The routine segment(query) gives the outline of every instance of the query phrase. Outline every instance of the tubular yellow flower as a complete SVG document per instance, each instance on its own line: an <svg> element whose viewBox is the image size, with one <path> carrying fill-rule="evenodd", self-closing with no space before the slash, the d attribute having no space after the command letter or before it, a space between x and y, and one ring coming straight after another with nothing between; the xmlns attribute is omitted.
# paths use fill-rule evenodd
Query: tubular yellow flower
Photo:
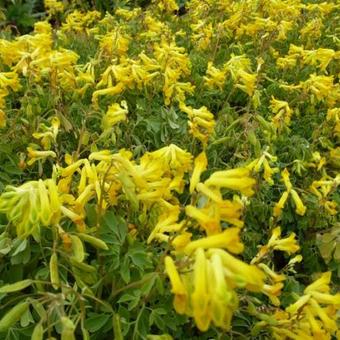
<svg viewBox="0 0 340 340"><path fill-rule="evenodd" d="M219 187L222 188L226 188L239 191L243 194L247 196L251 196L254 194L254 190L251 188L255 185L256 181L254 179L250 178L223 178L219 177L221 178L216 178L210 179L204 183L206 184L206 185Z"/></svg>
<svg viewBox="0 0 340 340"><path fill-rule="evenodd" d="M322 274L320 278L315 281L311 284L306 287L304 291L305 294L309 294L312 292L328 293L330 289L329 285L331 278L331 273L330 271Z"/></svg>
<svg viewBox="0 0 340 340"><path fill-rule="evenodd" d="M0 108L0 128L2 128L6 127L6 115L4 111ZM1 94L0 96L1 98Z"/></svg>
<svg viewBox="0 0 340 340"><path fill-rule="evenodd" d="M193 315L198 328L202 331L206 331L209 326L211 318L209 311L209 301L210 299L208 291L207 263L204 251L201 247L196 250L194 270L194 291L191 296L192 305L193 309Z"/></svg>
<svg viewBox="0 0 340 340"><path fill-rule="evenodd" d="M262 269L274 282L280 282L285 280L286 279L285 275L276 273L265 264L264 263L260 263L259 265L258 263L258 267Z"/></svg>
<svg viewBox="0 0 340 340"><path fill-rule="evenodd" d="M58 194L55 182L51 179L46 179L48 180L30 181L25 183L19 187L7 186L5 192L0 195L0 212L5 213L9 221L16 226L17 235L22 238L25 238L32 234L35 238L39 238L39 230L42 225L46 227L58 223L60 219L61 200Z"/></svg>
<svg viewBox="0 0 340 340"><path fill-rule="evenodd" d="M281 293L281 291L284 285L282 282L278 282L273 285L264 284L262 292L268 296L271 301L275 306L279 306L280 305L280 301L278 298L278 297Z"/></svg>
<svg viewBox="0 0 340 340"><path fill-rule="evenodd" d="M326 304L339 305L340 307L340 293L338 293L334 295L313 291L309 294L319 303Z"/></svg>
<svg viewBox="0 0 340 340"><path fill-rule="evenodd" d="M265 275L260 269L253 265L249 265L236 258L225 251L221 249L212 249L207 251L210 255L215 253L219 255L226 270L226 276L229 280L228 282L232 283L239 287L244 287L249 290L254 292L258 292L262 290L264 283Z"/></svg>
<svg viewBox="0 0 340 340"><path fill-rule="evenodd" d="M275 184L274 183L273 178L272 180L272 175L277 172L277 168L271 168L267 159L264 159L263 164L264 169L264 173L263 176L266 181L267 182L271 185Z"/></svg>
<svg viewBox="0 0 340 340"><path fill-rule="evenodd" d="M209 275L209 292L211 296L210 304L211 306L211 316L213 321L215 325L224 329L228 330L230 327L231 318L234 311L238 305L238 301L237 296L234 291L229 288L226 282L224 275L224 270L223 265L221 259L218 255L214 254L210 258Z"/></svg>
<svg viewBox="0 0 340 340"><path fill-rule="evenodd" d="M203 171L205 171L207 167L207 158L205 153L204 151L198 155L195 159L194 163L194 167L190 182L190 186L189 190L191 194L195 189L200 180L200 177Z"/></svg>
<svg viewBox="0 0 340 340"><path fill-rule="evenodd" d="M267 246L275 250L279 250L287 252L289 254L294 253L300 249L300 248L295 238L295 233L291 233L289 237L282 239L280 239L281 233L281 229L280 227L276 227L273 231L270 239L268 242Z"/></svg>
<svg viewBox="0 0 340 340"><path fill-rule="evenodd" d="M322 334L322 331L318 321L316 320L310 307L307 306L304 310L306 314L307 319L311 327L312 331L315 337Z"/></svg>
<svg viewBox="0 0 340 340"><path fill-rule="evenodd" d="M222 195L221 195L219 190L213 190L209 188L204 184L202 183L198 183L196 186L197 191L198 191L203 194L208 198L215 202L220 203L222 203L223 202Z"/></svg>
<svg viewBox="0 0 340 340"><path fill-rule="evenodd" d="M304 295L301 297L294 303L290 305L286 308L286 311L291 314L296 314L298 311L300 309L310 301L311 295L307 294L308 295Z"/></svg>
<svg viewBox="0 0 340 340"><path fill-rule="evenodd" d="M273 122L276 127L279 128L283 125L285 125L289 126L291 118L293 112L289 106L288 102L278 100L273 97L272 96L271 105L271 109L274 114L276 114L272 119Z"/></svg>
<svg viewBox="0 0 340 340"><path fill-rule="evenodd" d="M250 175L250 170L247 168L237 168L233 169L220 171L217 171L212 174L209 179L220 178L241 178L246 177Z"/></svg>
<svg viewBox="0 0 340 340"><path fill-rule="evenodd" d="M285 191L282 195L279 201L279 202L276 203L273 210L273 216L275 217L279 217L281 214L285 204L287 200L289 195L288 191Z"/></svg>
<svg viewBox="0 0 340 340"><path fill-rule="evenodd" d="M177 222L179 214L180 211L178 206L176 206L170 210L167 211L160 216L157 223L150 234L147 240L147 243L151 243L153 239L158 238L160 234L161 235L162 235L166 232L176 231L180 230L184 222L178 223Z"/></svg>
<svg viewBox="0 0 340 340"><path fill-rule="evenodd" d="M302 216L305 214L306 210L306 208L303 203L296 191L293 188L290 192L296 206L296 213Z"/></svg>
<svg viewBox="0 0 340 340"><path fill-rule="evenodd" d="M103 131L105 131L112 128L112 127L118 123L127 119L127 116L126 116L128 112L127 105L126 101L122 101L120 104L116 103L112 104L108 109L102 120L102 127Z"/></svg>
<svg viewBox="0 0 340 340"><path fill-rule="evenodd" d="M290 193L290 192L292 188L292 184L291 184L289 176L290 176L287 168L285 168L281 173L282 179L285 185L288 192Z"/></svg>
<svg viewBox="0 0 340 340"><path fill-rule="evenodd" d="M325 328L331 331L335 331L338 329L335 321L330 318L327 314L324 308L321 307L315 299L311 298L310 301L310 307L313 313L314 313L319 316L319 317L322 321Z"/></svg>
<svg viewBox="0 0 340 340"><path fill-rule="evenodd" d="M241 253L243 251L244 247L240 240L239 236L240 228L228 228L221 233L203 238L197 239L199 240L192 241L184 248L184 252L188 254L199 248L205 249L212 248L219 248L226 249L231 252L237 254Z"/></svg>
<svg viewBox="0 0 340 340"><path fill-rule="evenodd" d="M188 297L187 292L183 283L180 277L174 262L172 258L168 256L166 256L165 261L165 269L170 280L171 282L172 288L171 292L175 294L174 303L174 307L177 313L181 314L185 313L185 312L187 308L187 301Z"/></svg>
<svg viewBox="0 0 340 340"><path fill-rule="evenodd" d="M297 255L295 256L291 259L290 260L288 263L288 266L292 266L296 263L300 263L303 259L302 255Z"/></svg>
<svg viewBox="0 0 340 340"><path fill-rule="evenodd" d="M185 208L186 215L196 220L200 225L206 232L209 235L218 233L220 230L220 220L218 212L216 208L217 207L212 206L208 207L205 209L199 209L191 205L187 205Z"/></svg>
<svg viewBox="0 0 340 340"><path fill-rule="evenodd" d="M206 74L203 78L205 82L205 84L208 88L213 89L216 87L222 90L226 80L226 72L215 67L214 67L212 62L208 62Z"/></svg>
<svg viewBox="0 0 340 340"><path fill-rule="evenodd" d="M63 177L67 177L72 176L74 172L78 171L80 167L84 162L84 160L82 159L73 163L67 167L61 170L61 176Z"/></svg>
<svg viewBox="0 0 340 340"><path fill-rule="evenodd" d="M187 232L185 232L175 237L175 238L172 242L172 244L176 250L177 251L182 252L189 243L190 243L192 234Z"/></svg>
<svg viewBox="0 0 340 340"><path fill-rule="evenodd" d="M37 161L40 160L44 160L48 158L49 157L56 158L57 156L55 152L51 151L42 151L34 150L33 148L29 147L27 149L28 153L28 157L31 159L27 162L28 165L32 165L33 164Z"/></svg>
<svg viewBox="0 0 340 340"><path fill-rule="evenodd" d="M256 181L252 178L248 177L249 169L245 168L239 168L237 169L221 171L218 171L213 174L203 183L208 186L212 186L220 188L226 188L239 191L245 195L250 196L254 194L252 187L255 185Z"/></svg>

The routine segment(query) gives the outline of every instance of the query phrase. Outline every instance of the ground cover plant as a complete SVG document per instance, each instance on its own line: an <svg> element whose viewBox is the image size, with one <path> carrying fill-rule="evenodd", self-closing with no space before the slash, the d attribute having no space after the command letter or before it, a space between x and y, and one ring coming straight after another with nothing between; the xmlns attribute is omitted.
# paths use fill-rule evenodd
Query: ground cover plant
<svg viewBox="0 0 340 340"><path fill-rule="evenodd" d="M93 2L44 0L44 4L31 2L20 11L29 10L29 25L13 19L23 2L4 5L1 11L0 60L0 339L142 339L159 340L182 339L339 339L340 225L338 217L340 169L340 62L340 6L337 1L269 0L195 0L178 2L174 0Z"/></svg>

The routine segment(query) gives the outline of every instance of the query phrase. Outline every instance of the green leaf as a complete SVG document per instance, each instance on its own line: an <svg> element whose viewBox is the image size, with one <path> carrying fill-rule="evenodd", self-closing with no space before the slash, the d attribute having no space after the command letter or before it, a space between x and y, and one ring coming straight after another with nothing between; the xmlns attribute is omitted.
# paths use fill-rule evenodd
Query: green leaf
<svg viewBox="0 0 340 340"><path fill-rule="evenodd" d="M335 259L333 260L340 261L340 243L339 241L336 245L333 257Z"/></svg>
<svg viewBox="0 0 340 340"><path fill-rule="evenodd" d="M21 252L23 252L29 244L27 239L22 240L20 239L16 239L14 242L14 247L12 247L16 249L14 251L11 255L11 256L15 256Z"/></svg>
<svg viewBox="0 0 340 340"><path fill-rule="evenodd" d="M126 223L121 217L117 217L113 211L107 211L103 218L102 225L102 230L105 235L109 232L114 234L116 240L118 240L120 244L123 244L125 240L128 231ZM110 243L115 240L111 240L111 242L110 242L106 239L102 239L106 242Z"/></svg>
<svg viewBox="0 0 340 340"><path fill-rule="evenodd" d="M92 316L86 319L85 322L85 327L88 331L92 333L96 332L102 328L110 318L111 316L108 314L92 314Z"/></svg>
<svg viewBox="0 0 340 340"><path fill-rule="evenodd" d="M135 266L136 265L139 269L143 270L143 269L148 267L151 265L151 261L148 256L146 252L146 249L140 243L134 242L132 246L130 246L128 253L128 255Z"/></svg>
<svg viewBox="0 0 340 340"><path fill-rule="evenodd" d="M158 274L157 274L153 272L151 273L145 274L143 278L146 282L142 285L141 290L143 294L144 295L148 295L152 289L155 284L158 277Z"/></svg>
<svg viewBox="0 0 340 340"><path fill-rule="evenodd" d="M120 274L125 283L129 283L130 281L130 262L128 257L126 256L125 256L122 264L120 270Z"/></svg>

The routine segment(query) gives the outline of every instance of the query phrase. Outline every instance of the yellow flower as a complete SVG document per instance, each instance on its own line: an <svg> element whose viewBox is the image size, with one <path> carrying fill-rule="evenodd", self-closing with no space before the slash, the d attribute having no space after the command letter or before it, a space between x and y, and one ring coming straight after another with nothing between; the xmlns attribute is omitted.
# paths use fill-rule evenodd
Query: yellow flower
<svg viewBox="0 0 340 340"><path fill-rule="evenodd" d="M290 176L287 168L286 168L281 172L282 180L284 183L288 192L289 194L292 188L292 184L291 184L289 176Z"/></svg>
<svg viewBox="0 0 340 340"><path fill-rule="evenodd" d="M296 206L296 213L302 216L305 214L306 210L306 208L303 203L296 191L293 188L290 192Z"/></svg>
<svg viewBox="0 0 340 340"><path fill-rule="evenodd" d="M200 177L203 171L205 171L207 167L207 158L205 153L204 151L198 155L195 159L194 164L194 168L191 176L189 192L190 191L191 194L195 189L200 180Z"/></svg>
<svg viewBox="0 0 340 340"><path fill-rule="evenodd" d="M206 185L202 183L198 183L196 186L196 190L201 193L205 195L205 196L213 201L218 203L222 203L223 201L222 196L219 190L217 189L212 189L210 188Z"/></svg>
<svg viewBox="0 0 340 340"><path fill-rule="evenodd" d="M272 180L272 175L278 171L278 169L276 168L271 168L267 159L264 159L263 164L264 169L264 173L263 176L266 181L267 182L271 185L275 184L274 183L273 178Z"/></svg>
<svg viewBox="0 0 340 340"><path fill-rule="evenodd" d="M162 241L163 241L167 240L168 236L164 234L170 232L175 232L181 230L182 227L184 222L178 223L177 222L179 214L180 211L178 206L175 206L175 207L169 210L168 210L160 216L158 222L155 227L154 227L147 240L147 243L151 243L153 239L157 238Z"/></svg>
<svg viewBox="0 0 340 340"><path fill-rule="evenodd" d="M253 187L256 182L253 178L248 177L250 172L248 168L239 168L235 169L215 172L203 183L208 186L212 186L220 188L226 188L239 191L245 195L250 196L254 194Z"/></svg>
<svg viewBox="0 0 340 340"><path fill-rule="evenodd" d="M175 11L178 10L178 6L175 0L156 0L158 1L154 1L157 3L158 7L161 11L164 11L171 14Z"/></svg>
<svg viewBox="0 0 340 340"><path fill-rule="evenodd" d="M214 89L214 87L218 87L221 91L226 81L226 72L223 70L218 69L214 67L212 62L208 62L207 70L206 72L206 76L203 77L205 81L205 85L210 89Z"/></svg>
<svg viewBox="0 0 340 340"><path fill-rule="evenodd" d="M280 301L278 298L278 297L281 293L281 291L283 287L284 286L282 282L278 282L273 285L264 284L262 292L266 295L267 295L273 304L273 305L278 306L280 305Z"/></svg>
<svg viewBox="0 0 340 340"><path fill-rule="evenodd" d="M286 308L286 311L291 314L296 314L302 307L308 303L311 297L311 295L307 294L308 295L304 295L301 297L294 303L290 305Z"/></svg>
<svg viewBox="0 0 340 340"><path fill-rule="evenodd" d="M238 299L236 294L228 285L224 276L224 268L221 259L217 254L213 254L210 259L208 269L209 284L210 304L210 311L212 320L215 325L229 331L231 322L232 315L238 306Z"/></svg>
<svg viewBox="0 0 340 340"><path fill-rule="evenodd" d="M0 197L0 211L6 214L10 222L16 226L17 236L25 238L32 234L36 239L39 239L40 233L40 226L44 226L46 227L58 223L60 219L61 207L61 199L58 193L56 183L51 179L46 179L48 180L29 181L17 188L11 186L7 186L5 191Z"/></svg>
<svg viewBox="0 0 340 340"><path fill-rule="evenodd" d="M244 287L249 290L254 292L258 292L262 290L264 283L265 275L260 269L253 265L249 265L231 255L225 251L221 249L209 249L207 254L218 254L221 258L223 265L226 269L225 274L228 280L228 282L238 287Z"/></svg>
<svg viewBox="0 0 340 340"><path fill-rule="evenodd" d="M217 233L220 232L220 218L218 209L215 205L211 205L205 208L201 209L195 207L191 205L187 205L185 208L186 215L196 220L200 225L206 232L208 235L212 235Z"/></svg>
<svg viewBox="0 0 340 340"><path fill-rule="evenodd" d="M277 128L281 128L283 124L289 127L291 118L293 112L289 106L288 102L278 100L273 97L272 96L271 105L271 109L274 114L276 114L272 119L272 120L274 124Z"/></svg>
<svg viewBox="0 0 340 340"><path fill-rule="evenodd" d="M286 279L285 275L276 273L266 265L263 263L261 263L257 266L260 268L268 275L268 277L276 283L276 282L280 282L285 280Z"/></svg>
<svg viewBox="0 0 340 340"><path fill-rule="evenodd" d="M181 104L180 106L181 110L187 113L189 118L188 124L190 128L190 132L194 137L198 139L204 144L206 144L210 136L214 130L215 124L214 115L204 106L198 109L193 109L192 107Z"/></svg>
<svg viewBox="0 0 340 340"><path fill-rule="evenodd" d="M304 215L306 210L306 208L303 203L296 191L292 189L292 185L290 181L289 174L288 170L285 168L281 173L282 177L282 181L283 181L287 190L283 193L279 201L275 204L273 212L274 217L277 217L281 215L283 209L288 197L290 193L296 206L296 213L300 215Z"/></svg>
<svg viewBox="0 0 340 340"><path fill-rule="evenodd" d="M126 116L128 112L127 105L126 101L122 101L121 104L115 103L109 106L109 107L106 113L102 119L102 127L103 131L109 130L110 129L119 122L124 121L128 118Z"/></svg>
<svg viewBox="0 0 340 340"><path fill-rule="evenodd" d="M251 97L253 94L255 89L257 74L252 74L250 65L251 65L250 59L244 55L236 56L232 53L230 60L224 65L224 69L230 73L232 78L235 82L237 87L246 93Z"/></svg>
<svg viewBox="0 0 340 340"><path fill-rule="evenodd" d="M175 294L174 303L174 307L177 313L182 314L184 314L187 308L187 300L188 298L186 289L181 279L173 260L170 256L166 256L165 261L165 269L169 278L171 282L172 288L171 293Z"/></svg>
<svg viewBox="0 0 340 340"><path fill-rule="evenodd" d="M332 93L333 87L333 83L334 77L332 76L325 76L321 75L311 74L307 80L303 82L301 82L301 85L305 93L311 94L312 96L311 95L312 101L314 96L319 101L320 101L327 98Z"/></svg>
<svg viewBox="0 0 340 340"><path fill-rule="evenodd" d="M63 12L64 8L64 6L63 2L55 0L44 0L44 5L46 10L49 15L53 15L59 12Z"/></svg>
<svg viewBox="0 0 340 340"><path fill-rule="evenodd" d="M114 96L121 93L124 89L124 84L120 83L117 84L117 85L107 88L94 91L92 95L92 101L94 105L98 105L98 98L99 96L108 95Z"/></svg>
<svg viewBox="0 0 340 340"><path fill-rule="evenodd" d="M49 157L56 158L57 156L55 152L51 151L41 151L35 150L31 147L29 147L27 148L29 160L26 164L31 165L35 163L36 161L41 160L45 160Z"/></svg>
<svg viewBox="0 0 340 340"><path fill-rule="evenodd" d="M312 292L328 293L330 289L329 285L331 278L331 272L326 272L322 274L319 279L318 279L311 284L305 288L304 293L307 294L311 293Z"/></svg>
<svg viewBox="0 0 340 340"><path fill-rule="evenodd" d="M281 229L280 227L276 227L273 231L270 239L268 242L267 246L275 250L279 250L287 252L289 254L297 252L300 248L295 238L295 233L291 233L289 237L281 239L280 240L281 234Z"/></svg>
<svg viewBox="0 0 340 340"><path fill-rule="evenodd" d="M243 251L244 247L240 240L239 236L240 228L228 228L221 233L191 241L184 249L184 252L188 254L199 248L205 249L212 248L217 248L226 249L231 252L237 254L241 253Z"/></svg>
<svg viewBox="0 0 340 340"><path fill-rule="evenodd" d="M204 252L202 248L198 248L195 255L194 274L194 291L191 296L191 300L193 309L193 314L197 327L202 331L206 331L208 328L210 323L211 315L209 312L209 301L210 299L208 291L208 284L207 261Z"/></svg>
<svg viewBox="0 0 340 340"><path fill-rule="evenodd" d="M190 243L192 234L188 232L184 232L177 236L176 236L172 242L172 244L176 250L176 251L180 252L184 252L183 251L188 244Z"/></svg>
<svg viewBox="0 0 340 340"><path fill-rule="evenodd" d="M236 84L236 87L239 88L250 96L250 97L253 96L256 84L257 76L256 74L252 74L244 71L243 70L239 70L238 73L238 75L240 83Z"/></svg>
<svg viewBox="0 0 340 340"><path fill-rule="evenodd" d="M314 313L322 320L323 324L323 325L327 330L334 331L338 330L337 324L336 324L335 320L331 319L327 314L324 308L321 307L315 299L311 298L310 301L310 308L313 313Z"/></svg>
<svg viewBox="0 0 340 340"><path fill-rule="evenodd" d="M291 259L289 261L287 265L288 267L289 265L289 267L294 265L296 263L300 263L303 259L302 255L297 255L295 256Z"/></svg>

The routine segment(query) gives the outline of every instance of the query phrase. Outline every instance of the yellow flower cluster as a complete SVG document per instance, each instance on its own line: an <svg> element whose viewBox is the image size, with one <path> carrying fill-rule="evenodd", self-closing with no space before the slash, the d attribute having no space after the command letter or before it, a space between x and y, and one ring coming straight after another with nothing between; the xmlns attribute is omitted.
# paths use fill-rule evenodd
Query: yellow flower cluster
<svg viewBox="0 0 340 340"><path fill-rule="evenodd" d="M200 330L204 331L208 329L211 322L215 325L224 329L229 330L233 313L238 308L238 298L234 288L244 288L250 291L257 292L262 291L264 275L261 270L255 266L249 265L239 260L228 252L239 254L242 249L242 245L239 240L238 236L239 228L231 228L218 235L205 238L193 241L186 246L183 251L187 253L192 253L193 263L188 265L189 261L184 257L180 261L177 268L172 258L168 256L165 260L165 266L172 285L172 293L175 295L174 300L174 308L180 314L185 314L194 317L197 326ZM222 247L228 250L228 251L217 248Z"/></svg>
<svg viewBox="0 0 340 340"><path fill-rule="evenodd" d="M240 89L251 97L253 96L255 90L257 77L256 73L252 73L251 66L251 62L249 58L245 55L232 55L228 62L226 62L221 70L215 68L211 62L208 65L206 76L204 77L207 87L211 88L216 87L222 89L223 86L228 73L230 74L233 81L235 83L235 87Z"/></svg>
<svg viewBox="0 0 340 340"><path fill-rule="evenodd" d="M19 91L21 87L17 73L13 72L0 72L0 128L2 128L6 126L6 115L4 110L5 108L5 97L9 95L9 90L15 91Z"/></svg>
<svg viewBox="0 0 340 340"><path fill-rule="evenodd" d="M26 237L32 234L38 240L40 236L40 226L49 226L58 223L61 215L61 200L59 196L56 184L53 179L47 179L49 180L29 181L17 188L12 186L7 186L6 191L0 195L0 212L5 213L10 221L16 226L17 235L21 237Z"/></svg>
<svg viewBox="0 0 340 340"><path fill-rule="evenodd" d="M59 12L63 12L64 10L64 5L62 1L52 0L44 0L44 4L45 8L49 15L54 15Z"/></svg>
<svg viewBox="0 0 340 340"><path fill-rule="evenodd" d="M338 327L336 323L336 311L340 303L340 294L331 295L329 286L331 277L331 272L326 272L321 275L321 277L305 288L304 295L297 297L297 301L286 308L285 311L278 310L274 315L275 320L276 320L272 328L274 339L329 339L337 333Z"/></svg>

